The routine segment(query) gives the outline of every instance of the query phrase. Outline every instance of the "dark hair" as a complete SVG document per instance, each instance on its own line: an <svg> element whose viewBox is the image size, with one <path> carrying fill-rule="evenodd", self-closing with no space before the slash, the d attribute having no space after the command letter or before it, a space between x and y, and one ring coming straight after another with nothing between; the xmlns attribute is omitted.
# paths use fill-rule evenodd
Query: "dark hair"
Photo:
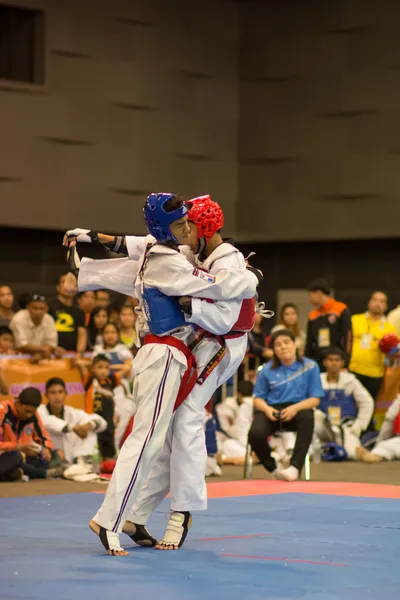
<svg viewBox="0 0 400 600"><path fill-rule="evenodd" d="M386 293L381 290L376 290L372 292L369 297L369 302L375 294L380 293L378 294L383 294L386 298L386 302L388 299L388 297Z"/></svg>
<svg viewBox="0 0 400 600"><path fill-rule="evenodd" d="M288 327L284 322L284 314L287 308L292 308L296 313L298 317L299 315L299 311L298 307L294 303L288 302L284 304L283 304L280 310L280 316L279 314L280 320L280 324L284 326L286 330ZM295 337L300 337L300 326L298 320L297 323L292 326L292 329L289 330L293 332L293 333Z"/></svg>
<svg viewBox="0 0 400 600"><path fill-rule="evenodd" d="M106 327L110 326L114 327L117 333L118 339L120 342L120 331L118 326L112 321L108 321L105 326L103 330L103 334ZM104 336L103 338L103 344L104 342Z"/></svg>
<svg viewBox="0 0 400 600"><path fill-rule="evenodd" d="M295 337L292 331L285 329L280 329L272 334L271 339L270 346L273 351L273 356L271 360L272 362L272 369L276 369L281 366L281 362L277 356L275 352L274 345L277 339L282 336L290 338L295 343ZM296 360L303 363L304 362L302 358L299 353L299 351L296 347Z"/></svg>
<svg viewBox="0 0 400 600"><path fill-rule="evenodd" d="M167 212L172 212L182 207L185 203L185 201L183 197L178 195L173 195L163 206L164 210Z"/></svg>
<svg viewBox="0 0 400 600"><path fill-rule="evenodd" d="M327 280L323 278L316 278L308 283L307 288L308 291L322 291L325 295L330 295L332 291L331 286Z"/></svg>
<svg viewBox="0 0 400 600"><path fill-rule="evenodd" d="M56 385L59 385L63 387L66 391L66 385L64 380L58 377L55 377L48 379L45 385L46 392L47 394L49 390L52 386Z"/></svg>
<svg viewBox="0 0 400 600"><path fill-rule="evenodd" d="M101 311L105 311L107 315L107 322L109 318L109 310L105 307L99 306L95 307L91 313L89 321L87 328L88 332L88 338L89 346L92 347L94 346L98 332L97 328L95 324L94 319Z"/></svg>
<svg viewBox="0 0 400 600"><path fill-rule="evenodd" d="M102 354L99 354L95 356L92 361L92 366L93 366L100 362L105 362L110 363L110 361L108 357L106 355Z"/></svg>
<svg viewBox="0 0 400 600"><path fill-rule="evenodd" d="M241 394L246 397L254 395L253 394L254 384L250 381L243 380L238 383L238 385L237 392Z"/></svg>
<svg viewBox="0 0 400 600"><path fill-rule="evenodd" d="M93 293L95 296L95 292L91 290L88 290L84 291L78 292L77 297L80 298L86 294L87 293Z"/></svg>
<svg viewBox="0 0 400 600"><path fill-rule="evenodd" d="M107 289L100 289L98 290L97 291L96 289L95 294L97 298L98 292L106 292L111 299L111 291Z"/></svg>
<svg viewBox="0 0 400 600"><path fill-rule="evenodd" d="M4 325L5 326L0 326L0 336L5 335L9 335L13 336L13 334L11 330L8 326Z"/></svg>
<svg viewBox="0 0 400 600"><path fill-rule="evenodd" d="M135 307L130 303L124 303L119 309L120 314L124 309L129 309L136 314L135 311Z"/></svg>
<svg viewBox="0 0 400 600"><path fill-rule="evenodd" d="M40 392L37 388L33 387L27 387L20 393L18 399L21 404L30 406L39 407L42 401L42 397Z"/></svg>
<svg viewBox="0 0 400 600"><path fill-rule="evenodd" d="M324 360L330 356L339 356L341 360L345 361L345 357L343 351L338 347L335 346L324 349L322 352L322 356Z"/></svg>

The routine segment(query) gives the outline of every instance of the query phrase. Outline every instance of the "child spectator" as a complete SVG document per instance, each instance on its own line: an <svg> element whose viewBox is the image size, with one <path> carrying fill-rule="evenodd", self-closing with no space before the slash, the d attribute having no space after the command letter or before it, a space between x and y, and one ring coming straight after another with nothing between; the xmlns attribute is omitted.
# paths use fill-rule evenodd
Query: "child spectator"
<svg viewBox="0 0 400 600"><path fill-rule="evenodd" d="M387 411L384 422L378 436L375 446L371 452L364 448L360 447L357 452L357 458L367 463L376 463L384 461L400 460L400 396L397 396Z"/></svg>
<svg viewBox="0 0 400 600"><path fill-rule="evenodd" d="M80 370L83 377L86 394L85 409L88 414L95 413L103 418L107 423L107 428L103 431L97 434L99 450L104 460L114 458L116 452L114 435L115 429L114 415L115 411L114 404L114 390L121 382L119 374L113 372L110 368L110 362L106 355L99 354L93 358L90 372L88 372L84 361L77 361L77 365Z"/></svg>
<svg viewBox="0 0 400 600"><path fill-rule="evenodd" d="M13 335L11 329L7 326L0 326L0 355L13 354Z"/></svg>
<svg viewBox="0 0 400 600"><path fill-rule="evenodd" d="M91 314L95 306L95 293L92 291L86 291L78 293L77 300L79 307L83 312L85 316L85 326L87 327L89 323Z"/></svg>
<svg viewBox="0 0 400 600"><path fill-rule="evenodd" d="M107 423L103 417L98 414L89 414L81 410L65 404L68 396L65 383L63 379L55 377L50 379L46 383L46 394L47 404L41 404L38 411L44 426L50 434L54 447L65 460L70 463L83 461L90 464L97 444L97 433L107 430Z"/></svg>
<svg viewBox="0 0 400 600"><path fill-rule="evenodd" d="M17 399L3 401L0 406L0 479L7 480L21 479L23 473L31 478L43 478L61 475L60 467L49 469L51 461L57 458L52 452L53 446L50 438L42 423L37 411L42 399L39 390L33 387L27 387L21 393Z"/></svg>
<svg viewBox="0 0 400 600"><path fill-rule="evenodd" d="M108 358L112 371L118 372L121 377L126 377L130 375L132 362L132 355L128 348L120 341L120 336L118 328L114 323L109 323L104 327L103 334L103 341L94 347L93 352L93 356L100 354L104 355Z"/></svg>
<svg viewBox="0 0 400 600"><path fill-rule="evenodd" d="M356 377L355 375L343 370L345 359L341 348L331 348L326 351L323 362L326 372L321 374L321 381L325 396L321 400L318 408L315 412L315 435L320 443L332 442L345 448L348 459L356 460L356 450L361 444L360 439L361 435L367 428L373 413L374 403L372 396Z"/></svg>
<svg viewBox="0 0 400 600"><path fill-rule="evenodd" d="M119 320L120 338L123 344L132 351L135 349L135 344L137 337L135 326L136 318L136 314L134 308L131 304L124 304L120 310L119 316Z"/></svg>
<svg viewBox="0 0 400 600"><path fill-rule="evenodd" d="M97 306L93 310L90 317L88 327L88 349L92 350L95 345L102 343L102 335L104 328L107 323L109 319L109 314L106 308Z"/></svg>

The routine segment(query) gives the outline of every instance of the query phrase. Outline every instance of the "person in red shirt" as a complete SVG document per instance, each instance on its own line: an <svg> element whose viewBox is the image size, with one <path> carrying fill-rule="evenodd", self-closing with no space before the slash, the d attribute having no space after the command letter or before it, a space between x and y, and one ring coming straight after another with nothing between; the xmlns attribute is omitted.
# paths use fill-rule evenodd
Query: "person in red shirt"
<svg viewBox="0 0 400 600"><path fill-rule="evenodd" d="M27 387L20 393L19 397L13 400L6 400L0 404L0 480L16 480L21 478L23 474L27 475L31 478L43 478L56 475L52 470L48 472L49 465L53 457L53 445L50 437L45 429L37 412L42 400L40 391L33 387Z"/></svg>

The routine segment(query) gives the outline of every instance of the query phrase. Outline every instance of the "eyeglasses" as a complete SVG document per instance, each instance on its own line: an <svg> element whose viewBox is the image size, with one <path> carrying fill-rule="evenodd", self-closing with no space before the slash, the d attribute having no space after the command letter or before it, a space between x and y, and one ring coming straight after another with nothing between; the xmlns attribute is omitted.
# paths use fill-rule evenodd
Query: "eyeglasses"
<svg viewBox="0 0 400 600"><path fill-rule="evenodd" d="M33 294L31 298L31 301L37 301L46 302L46 300L45 296L36 294Z"/></svg>

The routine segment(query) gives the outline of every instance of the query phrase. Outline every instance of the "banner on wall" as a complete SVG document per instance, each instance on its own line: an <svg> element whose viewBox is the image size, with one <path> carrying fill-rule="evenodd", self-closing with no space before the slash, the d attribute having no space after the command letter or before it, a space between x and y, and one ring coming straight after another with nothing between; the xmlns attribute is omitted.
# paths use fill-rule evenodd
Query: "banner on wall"
<svg viewBox="0 0 400 600"><path fill-rule="evenodd" d="M0 355L0 365L10 388L10 392L9 396L3 396L2 399L14 397L17 397L24 388L31 386L38 388L43 395L45 392L45 385L47 380L54 377L59 377L65 381L68 395L67 404L80 409L84 409L85 404L84 399L84 389L79 370L72 366L72 359L74 355L71 354L61 359L54 359L44 360L37 364L30 363L29 355Z"/></svg>

